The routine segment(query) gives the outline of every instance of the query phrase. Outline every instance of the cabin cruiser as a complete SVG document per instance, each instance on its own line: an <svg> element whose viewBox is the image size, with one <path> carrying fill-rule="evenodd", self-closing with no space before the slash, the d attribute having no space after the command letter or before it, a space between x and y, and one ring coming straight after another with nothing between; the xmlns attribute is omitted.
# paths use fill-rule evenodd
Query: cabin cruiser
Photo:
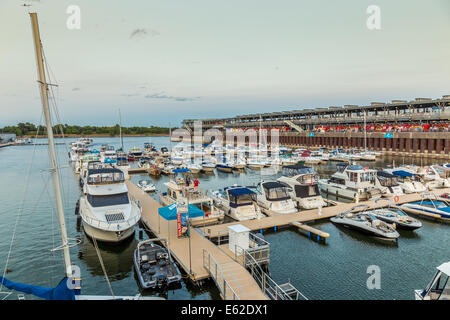
<svg viewBox="0 0 450 320"><path fill-rule="evenodd" d="M202 166L198 164L194 163L189 163L185 166L190 170L190 172L194 174L198 173L202 170Z"/></svg>
<svg viewBox="0 0 450 320"><path fill-rule="evenodd" d="M216 166L217 165L211 162L203 162L202 165L202 170L205 172L213 172Z"/></svg>
<svg viewBox="0 0 450 320"><path fill-rule="evenodd" d="M262 159L259 157L251 157L247 158L247 166L252 169L260 169L266 166L267 162L266 162Z"/></svg>
<svg viewBox="0 0 450 320"><path fill-rule="evenodd" d="M330 219L333 223L358 231L362 233L381 238L389 240L395 240L399 238L399 234L392 226L385 222L379 219L375 216L369 212L364 212L354 213L353 211L357 209L362 211L370 207L367 205L358 205L345 212L341 213L334 217Z"/></svg>
<svg viewBox="0 0 450 320"><path fill-rule="evenodd" d="M337 167L338 171L328 179L321 179L318 181L319 189L326 194L336 195L336 197L340 197L352 200L366 200L381 195L381 190L375 186L374 182L377 170L365 168L359 165L338 164Z"/></svg>
<svg viewBox="0 0 450 320"><path fill-rule="evenodd" d="M130 199L123 172L116 168L88 169L86 182L83 187L83 194L80 198L79 205L79 211L84 229L87 235L100 241L111 242L118 242L124 240L134 234L134 227L141 218L141 209L135 201Z"/></svg>
<svg viewBox="0 0 450 320"><path fill-rule="evenodd" d="M423 290L414 290L415 300L450 300L450 260L449 262L444 263L437 267L437 271L431 281L429 285Z"/></svg>
<svg viewBox="0 0 450 320"><path fill-rule="evenodd" d="M160 201L164 206L168 206L178 201L182 201L190 205L194 205L205 213L204 215L190 219L192 225L203 225L214 224L224 219L224 212L214 205L213 199L200 189L192 186L193 185L187 186L184 179L180 178L176 180L171 180L163 184L167 187L167 191L159 194Z"/></svg>
<svg viewBox="0 0 450 320"><path fill-rule="evenodd" d="M420 177L415 174L408 171L397 168L395 169L390 169L388 168L383 170L384 171L392 174L397 176L397 181L400 186L404 192L404 193L408 194L413 193L419 193L424 192L428 189L423 185L422 181L423 181Z"/></svg>
<svg viewBox="0 0 450 320"><path fill-rule="evenodd" d="M216 169L219 171L229 173L233 172L232 171L233 167L232 165L225 162L218 162L216 165Z"/></svg>
<svg viewBox="0 0 450 320"><path fill-rule="evenodd" d="M383 196L386 197L392 197L399 196L404 194L403 190L397 181L397 176L384 171L377 171L375 178L375 186L379 188L381 191Z"/></svg>
<svg viewBox="0 0 450 320"><path fill-rule="evenodd" d="M256 193L248 188L239 186L230 186L232 187L227 187L222 190L214 191L211 196L217 206L225 211L226 214L237 221L241 221L262 218L263 216L258 205L256 203Z"/></svg>
<svg viewBox="0 0 450 320"><path fill-rule="evenodd" d="M446 167L442 165L434 165L430 167L437 172L442 179L446 180L446 182L444 182L444 185L446 185L450 187L450 167Z"/></svg>
<svg viewBox="0 0 450 320"><path fill-rule="evenodd" d="M169 157L170 155L170 153L167 147L162 147L160 150L160 155L163 157Z"/></svg>
<svg viewBox="0 0 450 320"><path fill-rule="evenodd" d="M86 154L79 157L75 165L75 173L76 173L80 174L83 168L85 168L89 162L94 161L100 161L100 158L96 155L98 154Z"/></svg>
<svg viewBox="0 0 450 320"><path fill-rule="evenodd" d="M450 188L450 178L441 177L442 169L440 174L438 171L440 166L430 166L428 167L411 167L412 171L421 177L424 182L425 187L430 191L435 189L444 188Z"/></svg>
<svg viewBox="0 0 450 320"><path fill-rule="evenodd" d="M296 213L298 211L295 204L292 200L289 194L289 189L286 185L276 181L263 181L258 184L256 190L258 191L257 198L257 203L260 207L262 212L267 215Z"/></svg>
<svg viewBox="0 0 450 320"><path fill-rule="evenodd" d="M138 157L142 156L143 152L140 148L136 147L132 147L129 152L129 155L131 155L135 157L135 158Z"/></svg>
<svg viewBox="0 0 450 320"><path fill-rule="evenodd" d="M145 289L168 286L174 283L179 283L181 280L181 274L168 251L163 247L155 242L166 241L162 239L150 239L139 242L136 249L135 248L133 259L135 268L141 287Z"/></svg>
<svg viewBox="0 0 450 320"><path fill-rule="evenodd" d="M422 223L418 220L407 215L404 211L397 207L389 207L385 208L380 208L368 211L377 218L387 223L391 224L395 224L396 228L401 229L410 230L414 230L422 227Z"/></svg>
<svg viewBox="0 0 450 320"><path fill-rule="evenodd" d="M435 194L429 193L425 193L427 194L422 194L422 199L419 201L409 203L405 203L399 206L402 208L408 209L412 209L415 211L422 212L430 214L435 217L445 221L450 221L450 202L442 198L437 198Z"/></svg>
<svg viewBox="0 0 450 320"><path fill-rule="evenodd" d="M320 193L317 182L318 180L318 176L316 172L313 168L300 165L292 165L283 167L282 172L282 176L276 180L289 187L289 193L292 200L296 202L297 208L302 209L313 209L326 206L326 204Z"/></svg>
<svg viewBox="0 0 450 320"><path fill-rule="evenodd" d="M156 188L154 184L149 180L140 180L137 185L138 185L139 189L140 188L145 192L152 192L156 191Z"/></svg>

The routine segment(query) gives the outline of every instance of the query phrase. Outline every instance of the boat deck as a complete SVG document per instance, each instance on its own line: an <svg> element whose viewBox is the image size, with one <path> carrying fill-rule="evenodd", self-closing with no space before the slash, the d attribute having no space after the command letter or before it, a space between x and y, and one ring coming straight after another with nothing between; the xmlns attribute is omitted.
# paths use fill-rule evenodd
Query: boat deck
<svg viewBox="0 0 450 320"><path fill-rule="evenodd" d="M176 221L167 221L158 214L158 208L162 206L154 199L131 182L127 180L127 184L130 195L140 202L142 209L142 221L148 229L158 237L167 239L168 243L168 248L176 260L186 273L191 273L192 280L196 281L206 279L212 277L204 267L203 256L203 250L207 251L214 257L223 273L225 278L228 283L236 293L240 299L262 300L267 299L249 272L240 264L234 260L223 251L193 228L191 230L191 237L177 237L177 228Z"/></svg>
<svg viewBox="0 0 450 320"><path fill-rule="evenodd" d="M296 222L306 222L330 218L355 206L359 204L365 204L369 206L369 209L379 208L381 206L386 206L392 203L394 201L386 199L386 201L379 201L377 205L374 200L360 201L358 204L354 203L339 203L335 206L323 207L319 215L318 209L306 210L290 214L281 214L268 216L263 218L229 223L205 227L200 229L210 237L219 237L228 235L228 226L239 224L243 225L251 230L261 230L289 225ZM421 195L416 193L399 196L398 204L422 200L421 199ZM429 192L438 195L449 192L450 188L431 191ZM356 213L359 210L355 210Z"/></svg>

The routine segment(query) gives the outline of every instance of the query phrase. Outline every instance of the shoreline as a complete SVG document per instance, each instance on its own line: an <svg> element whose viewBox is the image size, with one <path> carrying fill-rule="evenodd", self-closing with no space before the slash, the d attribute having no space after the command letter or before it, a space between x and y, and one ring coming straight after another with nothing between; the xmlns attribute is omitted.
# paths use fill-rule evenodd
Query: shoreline
<svg viewBox="0 0 450 320"><path fill-rule="evenodd" d="M117 138L121 137L118 135L114 135L112 136L108 134L92 134L88 135L72 134L68 134L63 136L66 138ZM171 135L167 134L140 134L142 135L136 134L125 134L121 136L124 137L168 137ZM27 138L33 139L34 138L47 138L47 135L25 135L21 136L17 136L18 139ZM62 138L64 137L60 134L54 134L55 139L56 138Z"/></svg>

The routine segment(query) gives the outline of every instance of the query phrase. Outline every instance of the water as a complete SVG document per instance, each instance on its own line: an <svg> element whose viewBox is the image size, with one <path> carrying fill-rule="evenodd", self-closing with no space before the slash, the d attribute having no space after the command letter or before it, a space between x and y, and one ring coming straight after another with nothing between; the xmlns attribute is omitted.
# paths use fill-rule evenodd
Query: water
<svg viewBox="0 0 450 320"><path fill-rule="evenodd" d="M284 228L277 231L266 231L264 235L271 245L270 273L280 283L290 281L310 299L413 299L413 290L423 288L430 281L436 266L450 259L448 244L450 239L450 225L424 221L423 227L415 232L402 232L398 243L388 243L370 238L348 230L338 228L328 221L314 225L331 235L326 244L321 244L308 239L293 228ZM54 204L51 176L45 169L49 168L47 146L21 146L0 148L0 185L1 189L0 216L0 269L3 273L18 212L23 205L8 265L10 272L6 275L10 280L44 286L56 286L64 274L61 251L51 252L60 242L56 213L53 208ZM77 216L73 213L80 194L77 178L71 167L67 165L67 151L64 145L57 145L57 151L61 166L63 197L69 238L81 240L80 244L71 248L71 259L80 269L83 280L83 294L110 295L109 290L93 244L77 225ZM132 260L132 255L138 241L138 226L134 238L120 245L98 244L113 291L117 295L134 295L140 292ZM262 180L276 179L278 175L261 177L259 171L247 170L246 173L231 173L199 174L200 188L214 190L234 184L253 185ZM219 299L219 293L211 280L199 288L184 278L181 286L164 292L150 291L141 292L145 295L161 296L168 299ZM170 144L167 137L132 137L123 139L126 150L134 146L142 147L144 142L152 142L159 148ZM368 277L367 268L372 265L379 266L381 273L381 290L368 290L366 284ZM366 164L372 167L382 167L394 160L396 164L402 164L403 158L385 158ZM315 166L319 174L323 177L335 172L335 163ZM109 144L119 148L119 138L94 138L97 149L102 144ZM165 191L163 183L170 179L162 175L159 179L153 179L158 191ZM130 178L134 183L149 176L134 175ZM408 158L406 162L420 164L421 160ZM27 175L31 160L33 160L26 189ZM435 163L433 160L423 160L423 164ZM17 295L13 294L7 299L17 299ZM144 234L145 238L152 236Z"/></svg>

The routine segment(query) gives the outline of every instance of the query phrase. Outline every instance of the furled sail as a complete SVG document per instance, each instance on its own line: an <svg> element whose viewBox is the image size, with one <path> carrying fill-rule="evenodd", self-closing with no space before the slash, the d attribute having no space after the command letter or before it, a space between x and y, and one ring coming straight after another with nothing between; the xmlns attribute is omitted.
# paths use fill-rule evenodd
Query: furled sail
<svg viewBox="0 0 450 320"><path fill-rule="evenodd" d="M11 281L4 277L0 276L0 284L2 284L6 287L11 290L19 291L28 294L32 294L35 296L48 300L75 300L75 293L74 289L69 288L67 284L68 277L64 277L56 287L54 288L43 287L15 282Z"/></svg>

